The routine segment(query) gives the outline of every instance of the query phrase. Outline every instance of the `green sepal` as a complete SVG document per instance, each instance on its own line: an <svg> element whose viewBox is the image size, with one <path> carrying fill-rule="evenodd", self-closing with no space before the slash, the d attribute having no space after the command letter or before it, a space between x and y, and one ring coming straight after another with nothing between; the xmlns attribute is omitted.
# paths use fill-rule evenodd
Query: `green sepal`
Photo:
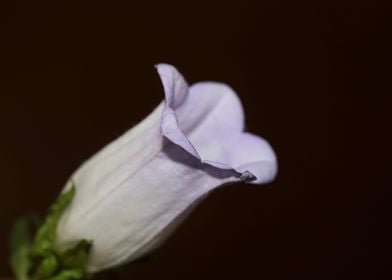
<svg viewBox="0 0 392 280"><path fill-rule="evenodd" d="M86 279L82 272L78 270L70 269L68 270L63 270L61 271L56 275L50 278L49 280L73 280Z"/></svg>
<svg viewBox="0 0 392 280"><path fill-rule="evenodd" d="M85 240L81 240L76 246L66 251L62 254L61 255L61 263L63 268L72 269L72 271L77 271L83 275L87 276L87 272L86 270L89 254L92 246L92 242L90 241Z"/></svg>
<svg viewBox="0 0 392 280"><path fill-rule="evenodd" d="M33 265L30 271L33 280L42 280L47 279L56 273L59 269L59 261L58 254L55 247L55 241L57 226L60 218L65 210L71 202L75 194L75 188L73 185L67 192L63 193L51 207L43 225L39 229L34 239L34 242L30 254L30 258L32 259Z"/></svg>
<svg viewBox="0 0 392 280"><path fill-rule="evenodd" d="M92 241L83 240L79 241L75 246L65 251L61 252L57 249L55 243L57 227L61 216L72 201L75 195L76 189L74 184L67 192L63 193L51 207L45 221L39 228L32 242L27 222L18 222L15 226L11 247L12 251L11 263L17 280L84 280L89 278L86 268L88 259L92 245Z"/></svg>
<svg viewBox="0 0 392 280"><path fill-rule="evenodd" d="M44 256L48 253L53 252L55 245L55 241L57 226L60 218L65 210L74 198L76 190L74 185L73 184L71 188L66 193L62 194L59 198L51 207L43 225L41 226L36 235L34 240L34 244L32 248L32 255L40 256Z"/></svg>
<svg viewBox="0 0 392 280"><path fill-rule="evenodd" d="M22 280L28 280L28 273L31 266L31 261L29 258L29 254L32 241L32 235L33 233L39 225L39 220L35 215L30 215L16 221L11 233L10 247L11 255L11 267L17 279Z"/></svg>

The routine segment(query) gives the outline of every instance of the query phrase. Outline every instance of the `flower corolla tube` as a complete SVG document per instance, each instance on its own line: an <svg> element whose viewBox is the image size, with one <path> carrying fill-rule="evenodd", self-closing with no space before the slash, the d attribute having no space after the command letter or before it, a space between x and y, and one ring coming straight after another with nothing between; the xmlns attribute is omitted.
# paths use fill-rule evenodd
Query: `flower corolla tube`
<svg viewBox="0 0 392 280"><path fill-rule="evenodd" d="M96 272L133 261L148 254L159 246L203 198L217 187L241 181L252 184L262 184L270 182L275 177L277 170L276 156L270 145L263 138L244 131L244 115L243 108L237 95L228 85L216 82L201 82L189 86L177 69L169 64L160 64L156 67L163 85L165 99L153 112L137 125L109 144L79 167L65 186L64 191L68 190L73 183L76 188L76 194L73 200L60 219L57 230L56 244L60 248L70 247L82 239L92 240L93 245L88 264L88 272Z"/></svg>

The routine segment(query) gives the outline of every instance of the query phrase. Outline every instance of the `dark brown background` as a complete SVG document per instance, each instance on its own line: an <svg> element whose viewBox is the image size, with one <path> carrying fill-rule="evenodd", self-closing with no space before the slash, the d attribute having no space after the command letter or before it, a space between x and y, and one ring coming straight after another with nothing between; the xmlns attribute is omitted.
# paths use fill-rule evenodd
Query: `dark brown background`
<svg viewBox="0 0 392 280"><path fill-rule="evenodd" d="M73 170L87 157L141 119L162 99L161 85L153 67L156 62L167 62L176 65L190 82L205 80L224 81L235 88L243 101L249 130L267 138L277 151L281 170L276 182L264 187L238 185L217 191L203 203L158 253L155 259L119 275L121 279L391 279L391 267L389 198L391 165L387 147L391 142L387 132L391 129L389 111L391 32L386 25L391 9L374 1L340 1L324 3L320 1L225 1L162 1L138 3L130 1L2 1L0 5L0 173L0 275L10 274L7 259L7 237L14 219L30 211L43 214Z"/></svg>

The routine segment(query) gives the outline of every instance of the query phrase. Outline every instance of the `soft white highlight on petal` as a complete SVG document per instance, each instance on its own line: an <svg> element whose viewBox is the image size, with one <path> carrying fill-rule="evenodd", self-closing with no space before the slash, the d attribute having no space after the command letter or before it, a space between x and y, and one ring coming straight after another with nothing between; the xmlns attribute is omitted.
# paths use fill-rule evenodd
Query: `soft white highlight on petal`
<svg viewBox="0 0 392 280"><path fill-rule="evenodd" d="M128 178L133 176L141 167L158 154L162 150L163 144L163 140L161 134L160 124L163 107L163 102L146 118L140 123L110 144L105 147L87 161L72 175L72 179L76 182L78 186L73 208L74 211L81 215L95 208L101 200L105 198L110 192L115 191L116 186ZM69 181L65 190L71 186Z"/></svg>
<svg viewBox="0 0 392 280"><path fill-rule="evenodd" d="M274 152L265 140L252 134L244 132L244 114L239 98L231 88L224 84L213 82L198 83L189 87L180 73L172 65L160 64L156 66L162 82L165 94L165 102L161 103L146 119L104 148L81 166L71 177L76 185L77 191L73 202L61 218L58 229L57 244L62 249L72 246L83 238L95 241L88 267L89 272L95 272L128 262L147 254L161 244L204 196L221 185L241 181L259 184L271 181L276 174L277 166Z"/></svg>

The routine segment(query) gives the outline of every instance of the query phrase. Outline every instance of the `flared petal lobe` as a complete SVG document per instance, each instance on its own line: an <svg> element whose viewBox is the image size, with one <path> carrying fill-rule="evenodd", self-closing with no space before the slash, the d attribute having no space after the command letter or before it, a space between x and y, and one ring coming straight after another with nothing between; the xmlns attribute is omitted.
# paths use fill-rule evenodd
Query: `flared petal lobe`
<svg viewBox="0 0 392 280"><path fill-rule="evenodd" d="M270 145L263 138L244 132L244 114L242 105L236 93L228 86L222 83L210 82L197 83L189 88L183 77L173 66L165 64L158 64L157 68L161 78L165 92L166 104L162 118L162 131L164 136L190 153L203 162L222 169L231 169L239 174L243 180L256 184L268 183L275 177L277 170L276 157Z"/></svg>

